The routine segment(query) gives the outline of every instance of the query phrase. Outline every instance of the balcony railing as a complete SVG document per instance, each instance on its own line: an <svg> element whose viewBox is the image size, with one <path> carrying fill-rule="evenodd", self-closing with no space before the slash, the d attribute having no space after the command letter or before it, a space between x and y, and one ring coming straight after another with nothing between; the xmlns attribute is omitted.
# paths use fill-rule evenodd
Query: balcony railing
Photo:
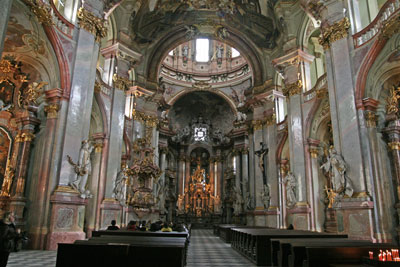
<svg viewBox="0 0 400 267"><path fill-rule="evenodd" d="M315 98L318 94L318 92L321 92L322 90L326 90L327 84L327 75L326 73L319 77L315 85L312 89L308 91L303 94L304 100L304 102L307 102Z"/></svg>
<svg viewBox="0 0 400 267"><path fill-rule="evenodd" d="M392 17L399 12L400 8L400 0L388 0L382 7L375 19L365 28L359 32L353 35L353 39L355 48L357 48L369 42L380 30L386 21Z"/></svg>
<svg viewBox="0 0 400 267"><path fill-rule="evenodd" d="M74 29L75 29L75 26L65 18L64 17L64 16L60 14L53 2L54 1L49 1L52 9L52 19L54 23L58 30L59 30L69 38L73 39L72 38Z"/></svg>

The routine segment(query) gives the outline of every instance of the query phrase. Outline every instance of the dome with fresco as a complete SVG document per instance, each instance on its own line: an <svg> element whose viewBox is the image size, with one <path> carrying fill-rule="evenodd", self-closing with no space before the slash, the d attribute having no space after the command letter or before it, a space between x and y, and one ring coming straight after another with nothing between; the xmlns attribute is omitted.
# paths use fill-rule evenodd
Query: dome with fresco
<svg viewBox="0 0 400 267"><path fill-rule="evenodd" d="M220 88L228 86L245 85L251 86L252 82L252 70L245 57L241 55L239 51L225 43L217 40L202 38L192 40L182 43L170 51L165 57L160 67L159 76L163 82L172 85L186 87L191 87L199 89L216 88Z"/></svg>

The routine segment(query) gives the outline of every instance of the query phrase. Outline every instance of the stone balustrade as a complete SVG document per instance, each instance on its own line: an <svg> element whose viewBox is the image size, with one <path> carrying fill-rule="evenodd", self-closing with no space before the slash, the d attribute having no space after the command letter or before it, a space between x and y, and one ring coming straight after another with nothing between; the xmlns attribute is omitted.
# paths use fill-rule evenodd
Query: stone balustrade
<svg viewBox="0 0 400 267"><path fill-rule="evenodd" d="M382 7L375 19L365 28L357 33L353 35L354 47L357 48L367 43L377 35L377 34L382 28L385 22L399 12L400 6L400 0L388 0Z"/></svg>
<svg viewBox="0 0 400 267"><path fill-rule="evenodd" d="M326 73L319 77L315 85L312 89L308 91L303 94L304 98L304 102L307 102L312 100L316 97L318 97L318 92L319 92L327 87L327 75Z"/></svg>
<svg viewBox="0 0 400 267"><path fill-rule="evenodd" d="M60 14L53 2L54 1L50 1L50 5L52 9L51 13L52 17L52 19L56 28L69 38L72 39L74 28L75 30L75 26Z"/></svg>

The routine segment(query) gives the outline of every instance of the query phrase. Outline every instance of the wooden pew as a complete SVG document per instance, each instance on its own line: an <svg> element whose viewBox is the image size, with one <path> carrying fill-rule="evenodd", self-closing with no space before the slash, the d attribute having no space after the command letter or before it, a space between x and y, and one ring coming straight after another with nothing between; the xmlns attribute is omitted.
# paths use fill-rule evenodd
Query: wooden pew
<svg viewBox="0 0 400 267"><path fill-rule="evenodd" d="M230 243L231 241L231 229L236 227L240 227L244 225L232 224L221 224L217 226L219 228L215 231L217 231L220 238L226 243Z"/></svg>
<svg viewBox="0 0 400 267"><path fill-rule="evenodd" d="M190 235L186 232L159 232L143 231L139 231L119 230L112 231L110 230L102 230L100 231L93 231L92 233L92 237L97 237L106 235L121 236L144 236L165 237L186 237L186 238Z"/></svg>
<svg viewBox="0 0 400 267"><path fill-rule="evenodd" d="M360 264L363 257L368 257L368 252L372 250L376 256L380 249L387 249L396 248L395 245L386 244L366 243L354 241L354 244L348 243L339 244L329 243L307 243L309 244L295 243L291 243L291 253L288 257L289 266L323 266L335 263L342 264Z"/></svg>
<svg viewBox="0 0 400 267"><path fill-rule="evenodd" d="M291 248L292 245L300 245L305 244L303 245L311 244L315 245L324 244L331 244L332 246L343 245L347 246L368 245L372 245L371 241L361 240L353 240L345 238L329 237L323 238L303 238L289 239L283 238L275 239L271 239L271 249L272 259L271 266L289 266L288 258L292 251Z"/></svg>
<svg viewBox="0 0 400 267"><path fill-rule="evenodd" d="M348 235L339 235L306 231L294 230L249 228L232 228L233 234L233 238L231 244L232 247L257 265L259 266L270 265L272 260L271 247L271 239L282 238L325 238L329 237L346 238Z"/></svg>
<svg viewBox="0 0 400 267"><path fill-rule="evenodd" d="M161 266L184 266L187 245L187 241L186 237L168 237L146 236L122 236L104 235L99 237L95 237L88 240L79 240L72 244L59 244L58 249L56 267L76 266Z"/></svg>

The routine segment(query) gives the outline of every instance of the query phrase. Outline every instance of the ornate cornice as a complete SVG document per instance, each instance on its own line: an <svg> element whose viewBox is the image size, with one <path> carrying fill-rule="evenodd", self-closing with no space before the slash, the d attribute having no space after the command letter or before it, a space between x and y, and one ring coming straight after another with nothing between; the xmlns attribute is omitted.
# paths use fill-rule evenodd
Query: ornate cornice
<svg viewBox="0 0 400 267"><path fill-rule="evenodd" d="M29 7L32 12L33 13L34 13L39 23L48 26L53 26L54 24L51 13L51 7L48 5L38 0L23 0Z"/></svg>
<svg viewBox="0 0 400 267"><path fill-rule="evenodd" d="M54 103L50 104L49 104L44 107L44 110L47 115L48 120L49 119L52 119L57 118L58 112L60 108L60 104Z"/></svg>
<svg viewBox="0 0 400 267"><path fill-rule="evenodd" d="M113 83L115 88L120 90L124 91L128 90L131 84L131 80L130 82L129 79L119 76L116 74L114 74L113 77Z"/></svg>
<svg viewBox="0 0 400 267"><path fill-rule="evenodd" d="M322 37L320 37L319 42L324 48L325 50L330 48L331 44L337 41L346 37L347 37L348 33L348 29L350 28L350 24L349 19L346 17L341 20L337 22L330 26L322 27Z"/></svg>
<svg viewBox="0 0 400 267"><path fill-rule="evenodd" d="M286 84L285 87L284 89L283 87L283 93L286 97L290 96L289 97L294 95L299 94L302 92L303 85L301 80L297 80L296 82L290 84Z"/></svg>
<svg viewBox="0 0 400 267"><path fill-rule="evenodd" d="M106 36L107 32L106 24L106 20L100 18L96 16L82 7L77 11L77 16L79 20L79 26L92 34L96 37L96 41L98 42L103 38Z"/></svg>

